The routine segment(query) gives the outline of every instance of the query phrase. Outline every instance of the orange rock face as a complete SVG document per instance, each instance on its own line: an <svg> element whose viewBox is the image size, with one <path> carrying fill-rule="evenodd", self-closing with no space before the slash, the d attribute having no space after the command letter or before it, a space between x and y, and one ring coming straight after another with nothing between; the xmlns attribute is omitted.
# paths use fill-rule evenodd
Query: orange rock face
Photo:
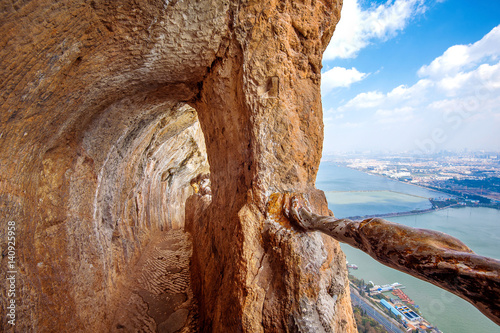
<svg viewBox="0 0 500 333"><path fill-rule="evenodd" d="M1 44L0 91L0 197L1 225L15 221L15 297L2 288L2 300L16 300L15 327L8 323L7 301L2 303L1 314L5 331L89 331L134 330L144 324L148 331L193 330L193 318L197 318L199 331L229 332L290 331L311 332L356 331L350 306L345 259L337 243L318 234L304 234L292 228L280 210L285 192L305 193L318 213L327 214L326 199L314 186L322 148L322 112L320 96L321 57L340 15L341 1L159 1L65 1L35 0L0 3ZM151 313L152 303L140 295L148 286L137 287L134 270L158 239L167 252L171 250L163 233L188 229L192 250L190 269L192 295L178 296L179 304L168 318ZM195 193L191 180L210 171L211 192ZM187 316L185 299L196 303L197 316ZM8 244L8 227L0 228L2 250ZM9 270L9 257L3 254L0 270L4 276ZM130 312L137 308L141 313L142 322L131 320ZM153 289L156 296L164 295L161 289ZM185 271L167 267L164 272Z"/></svg>

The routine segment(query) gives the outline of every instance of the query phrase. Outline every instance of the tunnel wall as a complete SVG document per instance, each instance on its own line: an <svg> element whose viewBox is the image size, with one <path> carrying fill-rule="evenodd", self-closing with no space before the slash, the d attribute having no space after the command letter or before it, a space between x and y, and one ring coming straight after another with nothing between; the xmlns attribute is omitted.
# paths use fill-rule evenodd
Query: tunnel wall
<svg viewBox="0 0 500 333"><path fill-rule="evenodd" d="M207 171L204 144L195 111L184 103L197 94L198 86L215 57L227 23L227 2L214 2L202 7L186 2L172 3L161 1L21 1L15 2L1 1L0 21L3 33L0 39L1 74L0 171L0 201L2 224L12 221L16 222L16 313L18 320L15 327L8 325L6 303L1 304L3 326L18 331L108 331L121 281L154 232L183 226L183 200L190 195L189 179ZM0 229L3 250L7 243L7 228ZM0 270L6 274L8 258L3 256ZM7 291L2 284L1 293L7 300Z"/></svg>

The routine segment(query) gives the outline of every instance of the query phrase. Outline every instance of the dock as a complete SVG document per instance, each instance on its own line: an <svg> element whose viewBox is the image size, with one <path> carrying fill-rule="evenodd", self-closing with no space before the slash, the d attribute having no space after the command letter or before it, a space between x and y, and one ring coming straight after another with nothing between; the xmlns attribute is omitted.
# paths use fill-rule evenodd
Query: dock
<svg viewBox="0 0 500 333"><path fill-rule="evenodd" d="M403 288L406 288L397 282L394 283L389 285L389 284L384 285L380 286L378 285L374 285L371 289L370 287L370 292L374 294L378 294L381 293L395 290Z"/></svg>
<svg viewBox="0 0 500 333"><path fill-rule="evenodd" d="M402 290L398 289L394 289L392 292L392 294L400 298L402 301L412 305L415 304L413 300L411 300L409 296L405 294Z"/></svg>

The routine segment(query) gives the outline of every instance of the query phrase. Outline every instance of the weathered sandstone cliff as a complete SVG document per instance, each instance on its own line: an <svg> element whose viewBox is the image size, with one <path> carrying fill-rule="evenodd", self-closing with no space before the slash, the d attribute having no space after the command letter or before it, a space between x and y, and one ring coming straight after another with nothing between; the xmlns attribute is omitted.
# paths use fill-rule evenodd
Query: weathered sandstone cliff
<svg viewBox="0 0 500 333"><path fill-rule="evenodd" d="M344 256L336 242L317 233L305 234L293 228L282 212L282 202L289 192L305 193L317 213L328 214L326 199L313 187L321 153L323 135L320 84L321 57L340 15L341 0L278 1L180 0L115 1L37 0L29 1L0 1L0 74L0 195L2 260L0 270L3 276L9 271L7 251L7 221L15 221L15 297L2 288L1 319L5 331L64 332L150 331L277 332L356 332L351 311ZM16 305L16 326L10 326L7 305L13 299ZM211 190L206 190L203 175L210 173Z"/></svg>

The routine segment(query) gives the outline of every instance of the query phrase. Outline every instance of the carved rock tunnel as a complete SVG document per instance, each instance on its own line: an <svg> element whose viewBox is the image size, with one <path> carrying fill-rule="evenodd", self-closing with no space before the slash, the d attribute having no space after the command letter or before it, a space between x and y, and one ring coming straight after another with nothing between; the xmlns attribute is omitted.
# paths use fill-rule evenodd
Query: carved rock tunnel
<svg viewBox="0 0 500 333"><path fill-rule="evenodd" d="M344 256L337 241L318 233L303 233L291 227L283 212L284 193L299 193L307 197L311 208L320 215L329 215L324 194L313 187L322 151L323 130L320 85L321 58L340 16L341 0L270 1L226 0L143 1L27 0L0 2L0 110L0 208L2 221L16 223L15 277L16 326L9 326L5 301L0 308L3 327L10 331L105 332L111 331L180 332L202 331L227 332L355 332ZM7 228L0 228L2 255L0 271L4 277L8 270ZM211 195L196 194L191 180L199 181L210 171ZM2 287L2 300L11 298Z"/></svg>
<svg viewBox="0 0 500 333"><path fill-rule="evenodd" d="M316 212L327 214L326 199L313 187L322 148L322 116L319 85L322 54L340 16L341 1L272 1L265 3L250 1L82 1L35 0L0 3L1 44L0 205L2 220L16 222L16 327L7 326L6 305L1 306L3 326L14 331L125 331L140 328L146 331L196 330L222 332L296 331L309 332L355 332L344 259L337 242L321 235L294 232L278 208L268 203L272 193L294 191L307 194ZM193 194L190 180L209 171L212 184L212 197ZM3 256L0 271L6 274L8 258ZM6 229L1 229L2 246L6 244ZM169 279L153 275L160 272L169 273ZM189 270L175 266L189 263ZM133 286L142 281L141 291ZM181 231L186 225L190 236Z"/></svg>

